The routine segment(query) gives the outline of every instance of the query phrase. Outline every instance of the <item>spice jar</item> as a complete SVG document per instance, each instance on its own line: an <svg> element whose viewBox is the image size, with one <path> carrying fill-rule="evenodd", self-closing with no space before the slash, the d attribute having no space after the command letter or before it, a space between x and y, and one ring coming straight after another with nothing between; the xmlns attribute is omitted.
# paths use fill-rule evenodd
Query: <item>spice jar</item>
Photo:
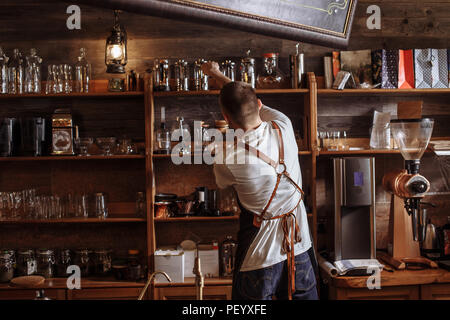
<svg viewBox="0 0 450 320"><path fill-rule="evenodd" d="M137 281L141 279L142 277L142 268L139 255L141 253L137 250L129 250L128 253L128 268L127 279L133 281Z"/></svg>
<svg viewBox="0 0 450 320"><path fill-rule="evenodd" d="M72 264L72 260L71 251L68 249L62 249L61 251L60 249L57 259L56 268L56 272L57 276L62 277L66 277L67 275L67 268Z"/></svg>
<svg viewBox="0 0 450 320"><path fill-rule="evenodd" d="M82 276L89 276L91 270L90 251L87 249L79 249L75 251L74 264L78 266L80 270Z"/></svg>
<svg viewBox="0 0 450 320"><path fill-rule="evenodd" d="M14 277L14 273L13 258L8 251L4 251L0 253L0 283L4 283L8 282Z"/></svg>
<svg viewBox="0 0 450 320"><path fill-rule="evenodd" d="M99 275L108 275L111 270L111 250L101 249L94 251L93 262L94 270L94 274Z"/></svg>
<svg viewBox="0 0 450 320"><path fill-rule="evenodd" d="M22 249L18 251L17 256L17 275L20 276L27 276L35 274L37 270L37 262L34 253L34 251L30 249Z"/></svg>
<svg viewBox="0 0 450 320"><path fill-rule="evenodd" d="M41 249L37 251L36 259L37 257L37 274L38 274L46 278L52 278L55 274L55 266L56 264L54 252L53 250L43 249Z"/></svg>

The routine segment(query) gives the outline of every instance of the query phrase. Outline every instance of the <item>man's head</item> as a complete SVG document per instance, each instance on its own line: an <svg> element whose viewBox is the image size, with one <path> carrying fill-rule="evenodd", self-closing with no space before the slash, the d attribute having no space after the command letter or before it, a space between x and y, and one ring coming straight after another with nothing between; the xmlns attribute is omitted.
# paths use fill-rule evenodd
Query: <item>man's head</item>
<svg viewBox="0 0 450 320"><path fill-rule="evenodd" d="M236 129L241 128L245 130L250 129L258 125L261 121L259 116L260 102L256 96L255 90L248 84L243 82L230 82L223 87L221 91L219 100L222 112L226 120L229 122L230 126Z"/></svg>

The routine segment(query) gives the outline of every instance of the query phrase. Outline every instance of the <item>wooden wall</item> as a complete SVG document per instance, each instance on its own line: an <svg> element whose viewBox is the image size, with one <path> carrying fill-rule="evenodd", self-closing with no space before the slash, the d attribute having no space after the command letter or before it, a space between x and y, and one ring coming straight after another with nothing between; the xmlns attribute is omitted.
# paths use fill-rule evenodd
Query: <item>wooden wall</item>
<svg viewBox="0 0 450 320"><path fill-rule="evenodd" d="M112 25L113 15L111 11L82 5L82 29L70 31L66 28L66 9L70 2L21 0L5 0L0 3L0 44L10 56L14 47L27 52L34 46L44 59L44 65L52 63L75 63L80 47L87 47L88 57L93 66L93 75L97 80L110 77L105 73L104 56L104 44ZM237 60L250 48L253 56L259 57L266 52L279 52L281 57L280 66L287 73L287 56L294 51L295 42L216 27L182 22L127 13L123 13L121 19L128 32L129 61L126 70L134 69L141 73L153 65L153 58L162 57L173 59L184 58L190 61L200 57L221 60L226 57ZM450 48L450 1L390 0L376 1L368 0L359 0L349 50L387 48ZM344 100L340 98L319 98L319 129L346 129L355 137L367 136L373 110L394 110L398 98L351 98ZM207 118L211 109L217 111L217 103L213 100L200 101L193 99L171 101L173 108L167 114L172 118L182 112L196 118ZM424 98L424 114L439 118L436 128L436 134L450 136L447 124L450 119L448 113L448 102L445 97ZM329 184L326 179L329 174L325 160L320 160L318 171L319 214L326 217L330 212ZM304 45L307 70L323 75L322 57L333 49L310 45ZM377 200L380 210L377 214L378 232L378 247L385 247L387 227L386 206L387 200L385 192L377 189ZM301 128L297 121L301 116L297 104L284 97L274 98L265 102L284 111L294 118L295 125ZM374 3L382 8L382 30L368 30L366 26L366 8ZM401 166L401 157L394 155L377 158L377 180L380 180L382 169ZM435 187L440 191L448 191L443 183L439 182L442 178L433 159L427 157L424 166L427 174L435 175ZM448 213L443 204L437 211L435 223L442 223ZM127 126L133 135L142 135L142 130L134 128L132 122L139 118L130 115ZM108 103L100 102L96 105L107 113ZM437 200L448 204L448 195ZM100 122L97 128L92 122L92 130L102 127ZM156 106L168 103L162 99Z"/></svg>

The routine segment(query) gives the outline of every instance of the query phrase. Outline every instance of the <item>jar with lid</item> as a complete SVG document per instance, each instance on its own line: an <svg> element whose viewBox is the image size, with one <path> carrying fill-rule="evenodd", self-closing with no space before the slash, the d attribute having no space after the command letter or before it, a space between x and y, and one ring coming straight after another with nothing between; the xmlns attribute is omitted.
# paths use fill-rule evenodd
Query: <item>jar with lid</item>
<svg viewBox="0 0 450 320"><path fill-rule="evenodd" d="M77 265L80 269L81 275L84 276L89 276L92 268L91 267L91 262L90 255L91 251L87 249L79 249L75 251L74 261L74 265Z"/></svg>
<svg viewBox="0 0 450 320"><path fill-rule="evenodd" d="M10 281L14 276L14 273L13 258L8 251L4 251L0 253L0 283L6 283Z"/></svg>
<svg viewBox="0 0 450 320"><path fill-rule="evenodd" d="M194 86L195 90L200 91L202 90L205 91L209 90L209 79L208 75L203 72L202 67L203 64L207 61L203 59L199 59L194 62Z"/></svg>
<svg viewBox="0 0 450 320"><path fill-rule="evenodd" d="M188 62L182 59L181 59L176 62L174 67L175 71L176 90L179 91L189 91L189 66Z"/></svg>
<svg viewBox="0 0 450 320"><path fill-rule="evenodd" d="M222 268L222 276L225 277L232 277L233 275L235 260L237 244L235 240L233 240L232 236L227 236L225 240L223 241L222 246L221 254Z"/></svg>
<svg viewBox="0 0 450 320"><path fill-rule="evenodd" d="M279 88L283 88L285 81L285 77L281 71L278 66L278 53L268 53L263 55L263 62L264 68L262 73L258 77L257 84L258 82L258 88L268 89Z"/></svg>
<svg viewBox="0 0 450 320"><path fill-rule="evenodd" d="M236 81L236 63L230 60L224 60L226 61L222 62L222 67L221 72L232 81Z"/></svg>
<svg viewBox="0 0 450 320"><path fill-rule="evenodd" d="M140 256L140 252L137 250L129 250L128 253L128 266L127 279L133 281L137 281L141 279L142 277L142 268Z"/></svg>
<svg viewBox="0 0 450 320"><path fill-rule="evenodd" d="M67 275L67 269L71 264L72 266L72 254L70 250L68 249L63 249L58 252L58 253L56 265L56 273L58 277L66 277Z"/></svg>
<svg viewBox="0 0 450 320"><path fill-rule="evenodd" d="M35 256L34 251L30 249L22 249L18 251L17 256L17 275L20 276L25 276L34 275L37 271L37 262Z"/></svg>
<svg viewBox="0 0 450 320"><path fill-rule="evenodd" d="M249 84L253 87L251 88L256 88L255 64L255 59L251 58L248 56L241 60L240 71L241 77L241 81Z"/></svg>
<svg viewBox="0 0 450 320"><path fill-rule="evenodd" d="M37 258L37 274L42 276L46 278L52 278L55 274L55 266L56 264L54 252L53 250L43 249L39 249L36 256Z"/></svg>
<svg viewBox="0 0 450 320"><path fill-rule="evenodd" d="M111 270L111 250L103 249L99 249L94 251L93 260L93 270L95 275L104 276L109 274Z"/></svg>
<svg viewBox="0 0 450 320"><path fill-rule="evenodd" d="M169 61L166 59L155 59L153 71L154 90L157 91L170 91L170 74Z"/></svg>

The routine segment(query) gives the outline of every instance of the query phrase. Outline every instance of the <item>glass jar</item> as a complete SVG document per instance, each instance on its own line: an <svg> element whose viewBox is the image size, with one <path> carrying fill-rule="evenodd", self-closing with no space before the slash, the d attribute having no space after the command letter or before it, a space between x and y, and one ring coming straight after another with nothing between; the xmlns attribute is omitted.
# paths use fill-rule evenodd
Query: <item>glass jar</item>
<svg viewBox="0 0 450 320"><path fill-rule="evenodd" d="M67 269L71 264L72 266L72 255L70 250L68 249L63 249L59 251L56 264L56 273L58 277L66 277L67 275Z"/></svg>
<svg viewBox="0 0 450 320"><path fill-rule="evenodd" d="M111 269L111 250L101 249L94 251L93 260L93 270L94 274L102 276L107 275L110 273Z"/></svg>
<svg viewBox="0 0 450 320"><path fill-rule="evenodd" d="M141 279L142 277L142 267L140 259L140 252L137 250L129 250L128 253L128 266L127 279L133 281L137 281Z"/></svg>
<svg viewBox="0 0 450 320"><path fill-rule="evenodd" d="M285 78L278 66L278 53L268 53L263 55L263 63L264 69L260 76L258 76L258 88L269 89L278 88L282 88L285 80Z"/></svg>
<svg viewBox="0 0 450 320"><path fill-rule="evenodd" d="M255 59L248 57L241 59L240 71L241 75L241 81L249 84L253 87L251 88L256 88L255 66Z"/></svg>
<svg viewBox="0 0 450 320"><path fill-rule="evenodd" d="M0 283L6 283L10 281L14 276L14 270L13 257L7 251L3 251L5 252L0 253Z"/></svg>
<svg viewBox="0 0 450 320"><path fill-rule="evenodd" d="M52 278L55 274L55 266L56 264L54 252L53 250L43 249L39 249L36 256L37 258L37 274L42 276L46 278Z"/></svg>
<svg viewBox="0 0 450 320"><path fill-rule="evenodd" d="M90 254L91 252L87 249L79 249L75 251L74 261L74 265L76 265L80 268L81 274L81 276L86 277L84 276L89 276L91 271L91 265Z"/></svg>
<svg viewBox="0 0 450 320"><path fill-rule="evenodd" d="M225 60L222 64L222 68L221 70L223 74L234 82L235 81L236 81L236 63L230 60Z"/></svg>
<svg viewBox="0 0 450 320"><path fill-rule="evenodd" d="M23 249L18 251L17 256L17 275L20 276L25 276L34 275L37 271L37 262L34 253L34 251L30 249Z"/></svg>

